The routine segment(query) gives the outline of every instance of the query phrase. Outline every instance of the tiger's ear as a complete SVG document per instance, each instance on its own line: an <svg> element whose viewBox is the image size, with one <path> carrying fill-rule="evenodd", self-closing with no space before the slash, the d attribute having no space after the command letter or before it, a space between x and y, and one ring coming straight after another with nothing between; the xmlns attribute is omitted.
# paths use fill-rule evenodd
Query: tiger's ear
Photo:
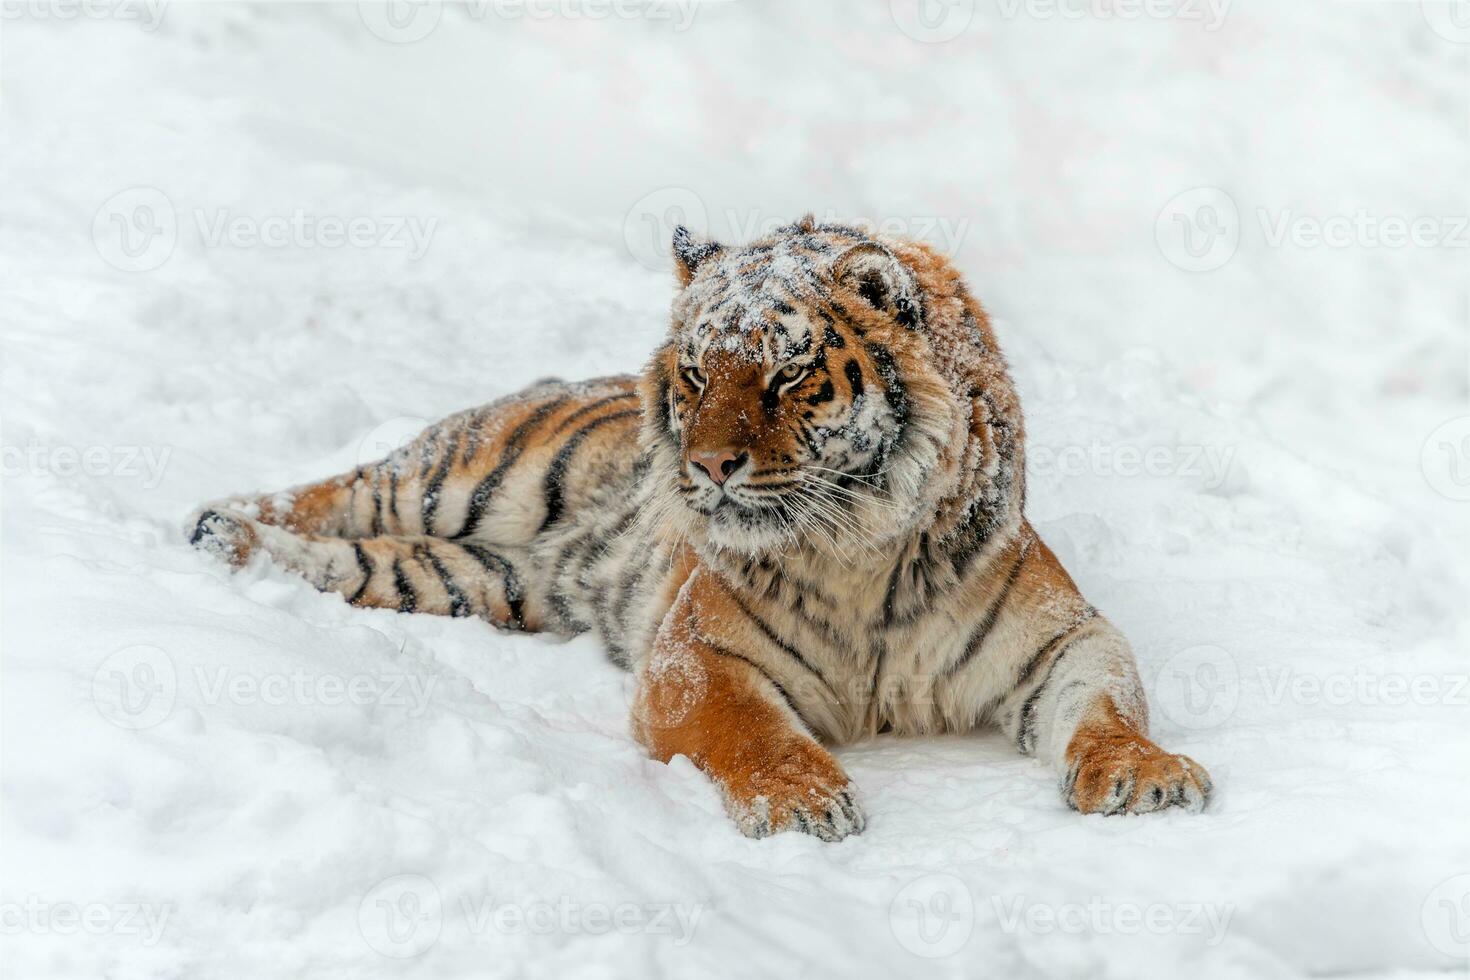
<svg viewBox="0 0 1470 980"><path fill-rule="evenodd" d="M677 277L681 287L688 286L700 264L723 251L724 246L712 241L695 239L685 226L679 224L674 230L672 240L672 249Z"/></svg>
<svg viewBox="0 0 1470 980"><path fill-rule="evenodd" d="M912 329L918 326L921 307L917 282L911 271L887 248L876 242L865 242L853 246L839 255L832 265L833 280L839 285L857 292L868 305L892 315L902 326Z"/></svg>

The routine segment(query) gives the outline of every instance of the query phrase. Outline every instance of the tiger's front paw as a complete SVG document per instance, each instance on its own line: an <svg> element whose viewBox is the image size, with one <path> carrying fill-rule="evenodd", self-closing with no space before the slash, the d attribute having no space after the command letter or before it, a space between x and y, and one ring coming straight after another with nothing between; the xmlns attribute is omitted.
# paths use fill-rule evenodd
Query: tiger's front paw
<svg viewBox="0 0 1470 980"><path fill-rule="evenodd" d="M225 561L235 567L241 567L247 562L256 545L257 537L249 519L243 515L215 507L206 507L191 518L186 527L186 534L190 544Z"/></svg>
<svg viewBox="0 0 1470 980"><path fill-rule="evenodd" d="M1068 770L1061 783L1062 798L1073 809L1083 813L1145 813L1177 805L1192 813L1203 810L1212 792L1212 783L1207 770L1188 757L1169 753L1142 736L1130 734L1102 737L1077 736L1067 750Z"/></svg>
<svg viewBox="0 0 1470 980"><path fill-rule="evenodd" d="M837 841L863 831L867 819L854 796L853 786L834 758L821 747L803 740L795 743L777 762L747 774L735 788L725 783L726 807L737 826L747 837L762 838L784 831L800 831L827 841Z"/></svg>

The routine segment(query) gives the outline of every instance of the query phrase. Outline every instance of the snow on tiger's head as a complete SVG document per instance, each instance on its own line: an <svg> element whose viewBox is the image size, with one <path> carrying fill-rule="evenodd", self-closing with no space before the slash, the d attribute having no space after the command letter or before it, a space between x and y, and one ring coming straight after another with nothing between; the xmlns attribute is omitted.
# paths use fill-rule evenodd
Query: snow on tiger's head
<svg viewBox="0 0 1470 980"><path fill-rule="evenodd" d="M854 227L816 224L809 217L745 246L727 246L694 239L682 226L675 231L673 248L680 289L672 305L672 333L651 361L644 378L645 444L652 452L665 510L678 527L715 548L751 555L809 548L847 560L973 511L989 482L1019 486L1014 460L1001 460L1002 449L1019 457L1019 443L1004 448L988 423L989 445L976 433L977 399L993 401L977 413L991 420L1015 400L984 316L946 260L921 244L869 236ZM1012 429L1019 440L1019 411Z"/></svg>

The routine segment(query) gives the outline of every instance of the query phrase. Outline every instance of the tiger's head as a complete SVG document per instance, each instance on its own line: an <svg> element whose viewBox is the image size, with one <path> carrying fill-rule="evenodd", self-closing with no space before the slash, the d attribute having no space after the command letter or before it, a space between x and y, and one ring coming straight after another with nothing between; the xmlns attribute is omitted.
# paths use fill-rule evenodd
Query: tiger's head
<svg viewBox="0 0 1470 980"><path fill-rule="evenodd" d="M649 451L662 510L673 526L701 544L750 556L806 549L852 561L905 537L955 529L967 520L1004 518L1013 503L1019 516L1020 411L984 314L947 261L923 244L870 236L855 228L814 223L810 217L745 246L730 247L695 239L680 226L672 244L680 289L672 305L672 332L650 361L643 378L644 446Z"/></svg>

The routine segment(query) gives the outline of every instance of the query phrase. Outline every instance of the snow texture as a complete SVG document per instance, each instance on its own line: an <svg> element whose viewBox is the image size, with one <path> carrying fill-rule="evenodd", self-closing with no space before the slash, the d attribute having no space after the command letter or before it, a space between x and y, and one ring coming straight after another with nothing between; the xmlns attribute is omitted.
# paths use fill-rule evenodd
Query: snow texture
<svg viewBox="0 0 1470 980"><path fill-rule="evenodd" d="M949 3L734 3L703 6L428 4L389 20L383 4L7 4L0 25L0 327L4 465L0 972L13 977L376 977L931 976L1174 977L1411 976L1470 964L1470 754L1466 230L1467 39L1447 3ZM923 237L952 252L995 319L1027 411L1030 517L1090 598L1129 635L1152 695L1155 737L1210 767L1218 794L1207 813L1083 818L1062 806L1053 778L998 737L877 740L838 750L868 812L867 832L834 845L798 834L748 841L690 762L653 763L628 734L632 683L587 637L561 644L468 621L359 610L260 563L236 574L182 542L180 520L201 501L322 477L384 454L428 421L553 375L570 379L636 370L667 328L672 224L738 242L809 211ZM1430 241L1387 243L1392 223L1419 220ZM1312 223L1348 238L1312 244Z"/></svg>

